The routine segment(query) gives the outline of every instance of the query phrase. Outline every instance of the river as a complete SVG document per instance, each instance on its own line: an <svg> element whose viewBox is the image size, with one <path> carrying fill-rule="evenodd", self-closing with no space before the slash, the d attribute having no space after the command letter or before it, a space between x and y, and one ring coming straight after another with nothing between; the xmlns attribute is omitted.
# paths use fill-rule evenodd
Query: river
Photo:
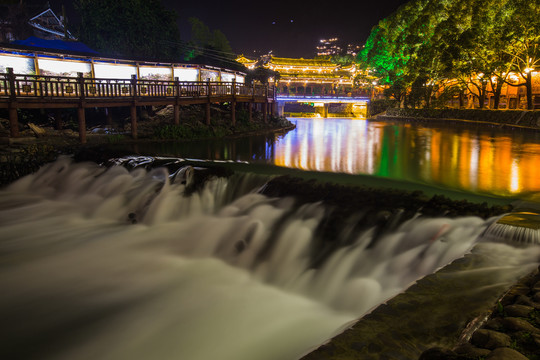
<svg viewBox="0 0 540 360"><path fill-rule="evenodd" d="M422 123L335 118L290 118L297 128L281 136L258 136L246 138L178 143L162 143L150 145L138 145L138 151L144 154L155 153L188 158L216 160L229 160L271 164L283 167L323 172L369 175L402 181L407 181L498 197L520 197L540 191L540 168L536 164L540 163L540 132L532 132L502 129L486 125L456 124L437 124L432 126Z"/></svg>
<svg viewBox="0 0 540 360"><path fill-rule="evenodd" d="M63 158L0 190L0 312L2 344L0 357L8 359L246 359L299 359L381 303L406 290L415 281L464 256L444 277L452 281L433 305L422 305L428 316L443 307L454 325L465 323L471 308L487 306L514 281L538 266L540 247L522 248L481 238L494 219L485 220L472 216L455 219L414 217L374 240L374 229L342 229L331 239L339 244L321 263L313 252L322 239L318 231L326 210L322 204L296 204L289 198L268 198L256 192L266 181L264 177L246 173L210 180L202 191L185 196L186 183L170 180L166 168L128 170L120 166L106 169L93 163L74 163L68 158ZM492 129L458 127L438 128L391 122L337 119L294 119L297 129L284 135L177 144L138 144L138 152L199 159L237 161L318 171L371 175L507 196L537 191L534 163L539 142L535 134L505 133ZM391 353L397 359L409 359L458 332L460 327L432 321L411 322L414 332L400 321L387 323L381 333L370 330L373 336L387 345L405 338L415 345L405 353L392 346L382 346L375 358ZM454 297L467 307L457 309Z"/></svg>

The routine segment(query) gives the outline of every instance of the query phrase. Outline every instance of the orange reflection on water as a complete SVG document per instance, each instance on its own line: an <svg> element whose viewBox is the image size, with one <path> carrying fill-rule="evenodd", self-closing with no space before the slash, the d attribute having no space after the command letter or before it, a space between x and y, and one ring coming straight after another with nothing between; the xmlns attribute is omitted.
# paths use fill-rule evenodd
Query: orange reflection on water
<svg viewBox="0 0 540 360"><path fill-rule="evenodd" d="M306 170L376 175L402 180L411 180L443 185L449 187L505 196L540 191L540 139L530 134L513 134L491 129L470 129L466 127L458 126L439 128L414 125L360 120L338 119L297 119L297 129L278 141L273 152L275 165Z"/></svg>

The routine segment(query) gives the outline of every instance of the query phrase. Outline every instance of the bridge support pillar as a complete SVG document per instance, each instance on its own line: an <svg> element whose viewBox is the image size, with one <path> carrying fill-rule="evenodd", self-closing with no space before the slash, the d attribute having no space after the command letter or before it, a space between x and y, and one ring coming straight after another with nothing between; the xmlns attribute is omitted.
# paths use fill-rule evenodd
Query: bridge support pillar
<svg viewBox="0 0 540 360"><path fill-rule="evenodd" d="M9 115L10 131L10 137L14 138L19 137L19 130L18 119L17 108L11 105L10 106L8 110Z"/></svg>
<svg viewBox="0 0 540 360"><path fill-rule="evenodd" d="M252 122L253 120L253 104L252 102L248 102L248 108L249 118L249 122Z"/></svg>
<svg viewBox="0 0 540 360"><path fill-rule="evenodd" d="M264 123L267 123L268 121L268 103L266 102L262 104L263 116Z"/></svg>
<svg viewBox="0 0 540 360"><path fill-rule="evenodd" d="M235 126L236 124L236 103L234 100L231 104L231 118L232 126Z"/></svg>
<svg viewBox="0 0 540 360"><path fill-rule="evenodd" d="M111 110L109 108L105 108L106 120L106 122L107 126L112 127L113 120L112 117Z"/></svg>
<svg viewBox="0 0 540 360"><path fill-rule="evenodd" d="M79 137L80 143L84 144L87 142L86 137L86 128L85 111L84 107L80 106L78 108L78 117Z"/></svg>
<svg viewBox="0 0 540 360"><path fill-rule="evenodd" d="M211 123L210 108L210 102L207 102L206 105L205 116L206 114L206 125L208 125L208 127Z"/></svg>
<svg viewBox="0 0 540 360"><path fill-rule="evenodd" d="M174 123L175 125L179 125L180 123L180 105L174 105Z"/></svg>
<svg viewBox="0 0 540 360"><path fill-rule="evenodd" d="M137 139L137 109L135 104L132 104L130 108L131 126L131 134L133 138L133 139Z"/></svg>
<svg viewBox="0 0 540 360"><path fill-rule="evenodd" d="M58 130L62 130L63 126L62 115L61 109L56 109L55 112L55 129Z"/></svg>
<svg viewBox="0 0 540 360"><path fill-rule="evenodd" d="M325 118L329 117L328 116L329 103L324 103L323 112L323 117Z"/></svg>

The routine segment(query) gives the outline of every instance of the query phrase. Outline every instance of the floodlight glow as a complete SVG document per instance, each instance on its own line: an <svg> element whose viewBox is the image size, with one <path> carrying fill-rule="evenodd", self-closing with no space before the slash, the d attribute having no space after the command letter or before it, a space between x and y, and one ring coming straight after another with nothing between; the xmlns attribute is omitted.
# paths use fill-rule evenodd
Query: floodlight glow
<svg viewBox="0 0 540 360"><path fill-rule="evenodd" d="M0 72L5 73L7 72L7 68L12 68L15 74L31 74L35 72L34 63L33 59L25 57L13 56L0 55Z"/></svg>
<svg viewBox="0 0 540 360"><path fill-rule="evenodd" d="M131 75L137 75L137 70L136 66L122 65L111 64L103 63L94 63L95 78L114 79L131 79Z"/></svg>
<svg viewBox="0 0 540 360"><path fill-rule="evenodd" d="M174 77L179 79L179 81L198 81L199 79L199 70L196 68L174 68Z"/></svg>
<svg viewBox="0 0 540 360"><path fill-rule="evenodd" d="M86 75L91 74L91 64L87 62L58 60L46 59L38 58L37 61L41 76L42 75L75 76L80 72Z"/></svg>
<svg viewBox="0 0 540 360"><path fill-rule="evenodd" d="M156 67L140 66L139 69L139 74L141 79L164 80L172 80L172 69L169 67Z"/></svg>

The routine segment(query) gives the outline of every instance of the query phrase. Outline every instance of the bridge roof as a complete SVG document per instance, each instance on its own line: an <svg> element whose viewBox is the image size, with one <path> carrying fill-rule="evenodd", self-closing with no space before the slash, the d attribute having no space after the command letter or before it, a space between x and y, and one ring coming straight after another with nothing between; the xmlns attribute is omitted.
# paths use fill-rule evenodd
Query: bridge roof
<svg viewBox="0 0 540 360"><path fill-rule="evenodd" d="M299 58L301 59L293 58L281 58L272 56L268 64L287 66L303 66L326 67L337 67L338 65L331 62L330 58L323 58L307 59Z"/></svg>

